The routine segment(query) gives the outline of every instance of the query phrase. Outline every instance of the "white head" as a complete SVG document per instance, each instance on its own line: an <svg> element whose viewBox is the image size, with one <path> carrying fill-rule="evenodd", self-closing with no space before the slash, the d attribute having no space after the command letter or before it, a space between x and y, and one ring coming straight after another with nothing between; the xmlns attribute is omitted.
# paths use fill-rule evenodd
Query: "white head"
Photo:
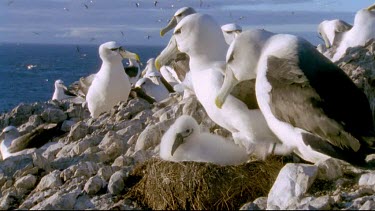
<svg viewBox="0 0 375 211"><path fill-rule="evenodd" d="M228 45L230 45L235 37L240 33L242 32L242 27L235 23L231 23L221 26L221 27L225 40Z"/></svg>
<svg viewBox="0 0 375 211"><path fill-rule="evenodd" d="M220 109L223 104L235 85L242 81L247 80L255 79L258 61L262 52L263 47L269 38L274 35L273 33L263 30L254 29L243 32L236 37L230 46L227 53L226 58L226 65L225 76L223 84L215 101L215 103Z"/></svg>
<svg viewBox="0 0 375 211"><path fill-rule="evenodd" d="M198 57L204 57L213 61L222 61L225 57L225 52L227 51L227 47L220 27L214 19L208 15L195 13L186 17L176 26L174 31L174 35L178 49L182 52L186 53L190 56L195 55Z"/></svg>
<svg viewBox="0 0 375 211"><path fill-rule="evenodd" d="M171 156L173 156L174 152L178 149L178 147L186 143L200 133L199 125L193 117L186 115L181 115L183 116L179 117L171 127L173 131L172 137L168 137L171 138L172 143L168 143L170 144L170 148L168 149Z"/></svg>
<svg viewBox="0 0 375 211"><path fill-rule="evenodd" d="M167 26L160 31L160 35L162 36L166 33L172 29L185 17L191 14L197 13L196 12L193 8L189 7L183 7L176 11L176 12L172 18L169 22Z"/></svg>
<svg viewBox="0 0 375 211"><path fill-rule="evenodd" d="M136 54L125 50L118 44L114 41L110 41L110 42L103 43L99 48L99 52L100 58L104 61L120 61L120 62L125 58L131 58L136 60L139 61L139 56Z"/></svg>
<svg viewBox="0 0 375 211"><path fill-rule="evenodd" d="M4 138L4 140L12 140L19 137L20 136L19 132L17 128L13 126L9 126L5 127L0 135L1 138Z"/></svg>
<svg viewBox="0 0 375 211"><path fill-rule="evenodd" d="M142 76L145 77L161 77L161 76L160 72L156 69L155 64L155 60L154 58L150 58L147 62L147 66L146 67L142 72Z"/></svg>
<svg viewBox="0 0 375 211"><path fill-rule="evenodd" d="M64 88L65 86L64 87L64 82L61 80L59 79L55 81L55 85L54 83L56 89L60 88Z"/></svg>

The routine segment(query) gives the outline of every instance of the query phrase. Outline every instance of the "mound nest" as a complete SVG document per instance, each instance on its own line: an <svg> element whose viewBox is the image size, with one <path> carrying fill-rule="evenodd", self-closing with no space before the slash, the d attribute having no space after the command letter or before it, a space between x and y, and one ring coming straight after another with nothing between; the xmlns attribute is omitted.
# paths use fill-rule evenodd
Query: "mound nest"
<svg viewBox="0 0 375 211"><path fill-rule="evenodd" d="M129 178L133 178L133 185L127 193L125 197L133 200L143 207L159 210L170 209L174 210L181 209L207 210L210 209L239 209L241 205L262 196L267 196L270 189L283 165L280 157L271 157L264 161L255 161L240 165L234 166L221 166L209 163L187 162L183 162L177 163L164 161L157 159L151 159L137 166L132 173Z"/></svg>

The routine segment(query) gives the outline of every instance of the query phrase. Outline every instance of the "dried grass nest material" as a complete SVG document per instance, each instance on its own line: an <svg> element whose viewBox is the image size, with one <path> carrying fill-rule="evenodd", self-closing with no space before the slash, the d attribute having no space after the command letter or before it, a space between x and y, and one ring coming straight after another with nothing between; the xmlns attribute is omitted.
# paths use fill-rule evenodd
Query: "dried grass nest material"
<svg viewBox="0 0 375 211"><path fill-rule="evenodd" d="M192 209L196 210L219 209L239 209L241 205L262 196L266 197L279 172L284 165L280 157L271 157L264 161L254 161L235 166L221 166L209 163L189 162L180 162L180 163L164 161L155 158L147 161L137 166L131 174L129 178L138 178L134 186L130 188L125 197L134 200L140 205L144 207L159 210L171 209L175 210L180 209Z"/></svg>

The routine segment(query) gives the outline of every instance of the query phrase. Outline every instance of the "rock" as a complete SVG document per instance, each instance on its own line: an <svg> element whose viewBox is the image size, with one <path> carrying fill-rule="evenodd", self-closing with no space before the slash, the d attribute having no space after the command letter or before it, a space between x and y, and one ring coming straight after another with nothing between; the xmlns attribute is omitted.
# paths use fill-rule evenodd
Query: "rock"
<svg viewBox="0 0 375 211"><path fill-rule="evenodd" d="M47 160L51 160L55 159L57 154L64 146L64 144L60 142L55 142L49 146L42 154L42 156L46 158Z"/></svg>
<svg viewBox="0 0 375 211"><path fill-rule="evenodd" d="M72 120L65 120L62 125L61 128L61 130L65 132L69 132L70 131L72 126L76 124L76 122Z"/></svg>
<svg viewBox="0 0 375 211"><path fill-rule="evenodd" d="M27 175L22 177L15 182L14 186L18 189L23 189L30 190L34 188L36 184L37 180L37 177L33 175L29 174Z"/></svg>
<svg viewBox="0 0 375 211"><path fill-rule="evenodd" d="M316 198L312 197L308 197L308 199L301 203L297 207L297 209L301 209L316 210L327 210L331 209L331 206L334 202L333 198L332 198L329 196L323 196Z"/></svg>
<svg viewBox="0 0 375 211"><path fill-rule="evenodd" d="M301 164L295 164L287 163L281 170L268 195L267 204L267 209L285 209L290 206L296 203L305 194L316 178L318 171L318 167L313 165Z"/></svg>
<svg viewBox="0 0 375 211"><path fill-rule="evenodd" d="M256 199L252 202L247 203L241 206L240 210L265 210L267 206L267 197L260 197Z"/></svg>
<svg viewBox="0 0 375 211"><path fill-rule="evenodd" d="M358 209L361 210L374 210L375 208L375 201L371 200L367 201Z"/></svg>
<svg viewBox="0 0 375 211"><path fill-rule="evenodd" d="M65 112L59 109L50 108L46 110L41 114L41 118L46 122L53 123L58 123L63 121L67 119L67 116Z"/></svg>
<svg viewBox="0 0 375 211"><path fill-rule="evenodd" d="M31 208L33 210L72 210L73 208L77 198L81 191L80 190L76 190L68 193L58 192L54 194L50 197L39 203Z"/></svg>
<svg viewBox="0 0 375 211"><path fill-rule="evenodd" d="M94 176L90 178L89 179L86 183L84 187L84 190L87 194L92 195L97 194L95 193L99 192L103 185L103 183L102 179L98 176Z"/></svg>
<svg viewBox="0 0 375 211"><path fill-rule="evenodd" d="M60 175L61 172L57 170L54 170L54 171L47 175L42 178L36 188L36 190L41 191L48 189L54 188L58 188L59 187L63 184L61 180Z"/></svg>
<svg viewBox="0 0 375 211"><path fill-rule="evenodd" d="M143 132L139 135L135 148L135 152L140 150L144 150L148 149L153 148L159 144L161 139L163 135L170 126L170 125L174 123L174 119L173 119L158 123L155 125L150 125L145 128Z"/></svg>
<svg viewBox="0 0 375 211"><path fill-rule="evenodd" d="M3 210L8 210L14 208L15 208L16 202L17 202L17 198L15 194L13 193L9 193L5 194L5 195L1 197L0 202L0 209Z"/></svg>
<svg viewBox="0 0 375 211"><path fill-rule="evenodd" d="M110 166L103 166L105 167L101 167L98 171L97 175L103 179L103 180L107 182L107 180L108 182L110 178L114 172L113 168Z"/></svg>
<svg viewBox="0 0 375 211"><path fill-rule="evenodd" d="M121 155L115 159L112 165L112 166L123 167L127 166L134 165L134 159L130 157L122 155Z"/></svg>
<svg viewBox="0 0 375 211"><path fill-rule="evenodd" d="M343 172L339 160L333 158L329 158L318 162L314 164L317 166L318 166L318 173L317 178L323 180L334 180L343 176Z"/></svg>
<svg viewBox="0 0 375 211"><path fill-rule="evenodd" d="M9 157L0 163L0 167L1 171L2 172L7 176L13 176L14 173L18 170L24 169L25 167L29 166L33 166L33 160L31 154L23 154L25 155L21 155Z"/></svg>
<svg viewBox="0 0 375 211"><path fill-rule="evenodd" d="M93 209L97 209L93 203L91 202L91 198L87 195L85 194L81 194L83 195L79 195L74 205L74 210L82 210Z"/></svg>
<svg viewBox="0 0 375 211"><path fill-rule="evenodd" d="M88 134L89 130L88 126L84 122L80 121L72 127L68 136L68 140L71 142L72 141L77 141L79 139L84 137Z"/></svg>
<svg viewBox="0 0 375 211"><path fill-rule="evenodd" d="M361 186L374 186L375 184L375 172L369 172L371 173L367 173L362 175L361 176L358 183Z"/></svg>
<svg viewBox="0 0 375 211"><path fill-rule="evenodd" d="M125 184L125 180L126 180L129 174L129 170L127 169L123 169L114 173L110 178L108 185L108 190L111 194L116 195L117 195L124 191Z"/></svg>
<svg viewBox="0 0 375 211"><path fill-rule="evenodd" d="M123 138L119 135L116 133L112 131L108 131L108 132L100 143L99 146L99 148L105 151L107 155L109 155L111 160L113 160L120 155L125 153L127 150L128 149L127 140L123 140Z"/></svg>

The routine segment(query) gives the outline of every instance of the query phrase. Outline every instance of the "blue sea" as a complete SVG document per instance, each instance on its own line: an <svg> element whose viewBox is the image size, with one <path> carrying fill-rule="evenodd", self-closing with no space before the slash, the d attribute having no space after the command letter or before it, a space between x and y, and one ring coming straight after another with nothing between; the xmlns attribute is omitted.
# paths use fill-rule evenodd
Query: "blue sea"
<svg viewBox="0 0 375 211"><path fill-rule="evenodd" d="M21 103L31 103L51 100L54 89L54 81L58 79L63 80L66 87L81 77L95 73L100 69L101 63L98 53L98 45L63 45L41 44L0 44L0 113L7 112ZM127 50L138 53L141 58L141 62L145 65L147 60L158 55L164 46L126 46ZM126 64L126 59L123 64Z"/></svg>

